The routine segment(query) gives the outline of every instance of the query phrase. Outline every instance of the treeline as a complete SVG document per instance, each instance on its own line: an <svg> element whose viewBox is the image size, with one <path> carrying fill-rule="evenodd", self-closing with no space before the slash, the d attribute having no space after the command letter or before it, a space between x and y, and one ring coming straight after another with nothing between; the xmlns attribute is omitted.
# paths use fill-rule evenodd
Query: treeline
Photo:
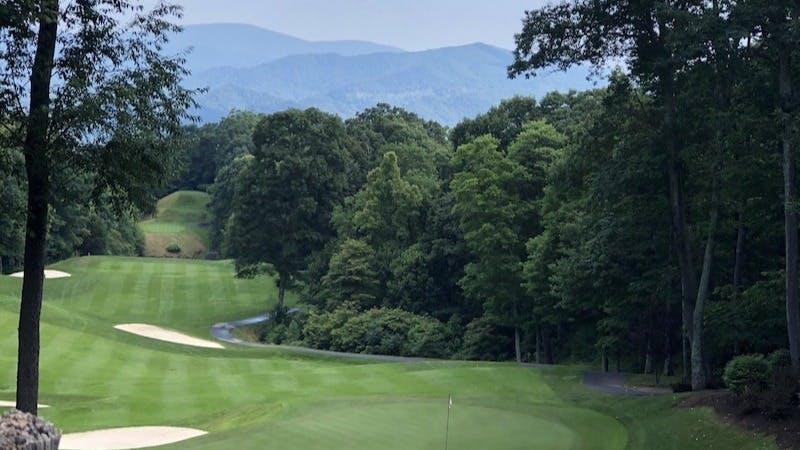
<svg viewBox="0 0 800 450"><path fill-rule="evenodd" d="M50 263L78 255L101 254L124 255L142 255L144 250L144 237L135 225L139 212L130 207L115 207L109 192L94 192L91 174L62 171L55 172L51 181L54 190L50 204L47 241L46 260ZM22 270L26 209L26 177L23 156L20 147L0 147L0 275Z"/></svg>
<svg viewBox="0 0 800 450"><path fill-rule="evenodd" d="M568 94L551 93L540 101L515 97L449 130L401 109L381 104L345 121L314 109L285 111L268 115L236 111L222 121L192 130L197 138L187 156L190 168L178 182L182 188L206 188L211 194L212 244L221 256L235 258L240 276L277 273L280 295L277 321L263 331L264 340L344 351L476 359L552 362L593 361L614 369L667 374L689 370L691 349L683 331L683 293L672 208L669 155L664 154L659 105L647 88L617 70L609 78L607 88ZM759 94L739 117L739 125L720 135L710 117L707 87L700 76L685 85L691 133L682 137L681 187L693 256L713 242L705 256L708 297L702 318L706 348L703 366L712 382L721 382L724 365L736 354L772 351L786 347L786 316L783 302L781 178L779 138L768 99ZM303 309L286 315L281 301L286 288L300 292ZM766 81L767 72L751 72L750 87L740 86L740 105ZM719 137L733 141L721 165L713 150Z"/></svg>
<svg viewBox="0 0 800 450"><path fill-rule="evenodd" d="M643 1L578 0L553 4L527 12L516 40L515 61L509 69L510 76L531 75L554 64L562 69L583 62L599 67L623 59L641 90L638 113L608 123L617 132L633 127L644 140L640 145L658 163L652 181L669 189L658 198L668 200L669 227L662 238L650 239L678 271L680 283L683 366L690 371L692 389L701 389L719 377L719 367L726 357L739 352L764 352L776 346L788 346L795 387L800 370L800 304L798 300L798 244L796 163L798 116L797 76L800 72L800 5L794 1L728 0L673 2L655 0ZM642 217L615 211L614 204L634 203L637 196L609 197L597 198L609 221ZM608 329L623 329L628 321L611 317L606 321ZM630 134L621 134L611 145L626 145ZM607 310L628 310L628 303L610 304ZM629 172L621 172L608 182L626 179ZM644 255L636 245L633 254Z"/></svg>

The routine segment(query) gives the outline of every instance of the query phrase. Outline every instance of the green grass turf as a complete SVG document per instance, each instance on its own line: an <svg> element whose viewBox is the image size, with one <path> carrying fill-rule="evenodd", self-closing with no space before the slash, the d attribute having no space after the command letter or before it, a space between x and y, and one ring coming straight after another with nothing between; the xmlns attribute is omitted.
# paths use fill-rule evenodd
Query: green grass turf
<svg viewBox="0 0 800 450"><path fill-rule="evenodd" d="M206 436L161 448L176 449L443 449L448 392L453 394L449 449L772 449L772 440L723 425L706 409L689 410L672 407L678 396L652 398L607 396L580 386L580 367L521 368L511 364L437 361L408 363L379 363L312 357L275 350L229 347L224 350L193 348L151 340L112 329L114 323L142 322L174 328L207 339L211 323L259 314L275 301L275 285L271 279L235 280L231 262L163 259L91 257L65 261L52 267L72 273L72 278L46 281L42 329L41 401L53 406L40 412L68 432L123 426L150 425L190 426L210 431ZM0 340L0 400L13 399L16 350L16 326L20 280L0 276L0 329L8 331Z"/></svg>
<svg viewBox="0 0 800 450"><path fill-rule="evenodd" d="M171 243L177 243L181 248L181 255L192 257L202 256L208 248L208 231L204 223L208 221L207 205L210 199L208 193L196 191L177 191L159 200L155 216L139 223L139 227L145 235L146 241L146 247L145 254L149 256L170 256L164 248Z"/></svg>

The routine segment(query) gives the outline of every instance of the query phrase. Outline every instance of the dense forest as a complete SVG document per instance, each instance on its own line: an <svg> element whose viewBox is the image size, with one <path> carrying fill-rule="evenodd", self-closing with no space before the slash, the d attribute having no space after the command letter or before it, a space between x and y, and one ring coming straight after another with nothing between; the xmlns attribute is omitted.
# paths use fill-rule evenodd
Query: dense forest
<svg viewBox="0 0 800 450"><path fill-rule="evenodd" d="M721 383L736 371L727 363L735 358L750 371L800 362L800 316L798 312L796 158L798 124L796 83L800 68L797 7L793 2L636 2L576 1L527 12L509 75L533 76L541 69L591 62L605 87L583 92L551 93L539 99L515 97L449 128L383 103L345 120L317 109L292 109L267 115L235 111L217 123L185 127L184 169L169 187L209 191L211 257L236 259L237 276L278 275L277 320L263 330L263 340L343 351L433 357L549 363L592 362L609 369L658 374L682 374L694 390ZM47 255L52 261L76 253L137 254L142 246L133 211L107 208L99 191L80 203L71 200L87 193L88 180L58 175ZM5 148L0 166L3 189L0 211L0 256L6 273L20 265L24 200L20 151ZM283 300L287 289L299 293L299 309L289 314Z"/></svg>

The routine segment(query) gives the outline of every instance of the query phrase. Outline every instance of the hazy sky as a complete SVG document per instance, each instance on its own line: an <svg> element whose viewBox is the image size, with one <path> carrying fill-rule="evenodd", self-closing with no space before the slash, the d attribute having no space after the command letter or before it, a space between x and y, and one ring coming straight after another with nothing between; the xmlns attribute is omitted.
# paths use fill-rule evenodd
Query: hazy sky
<svg viewBox="0 0 800 450"><path fill-rule="evenodd" d="M408 50L417 50L471 43L478 41L509 49L513 48L513 35L520 31L524 11L544 4L546 0L174 0L184 6L184 24L227 22L247 23L310 40L328 40L357 39L392 45ZM157 0L144 0L146 4L154 4Z"/></svg>

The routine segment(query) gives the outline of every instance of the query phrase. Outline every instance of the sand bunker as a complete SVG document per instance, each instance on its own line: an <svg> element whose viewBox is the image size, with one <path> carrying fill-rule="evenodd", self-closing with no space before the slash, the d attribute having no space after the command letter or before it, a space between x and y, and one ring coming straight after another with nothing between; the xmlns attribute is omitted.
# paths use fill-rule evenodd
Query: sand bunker
<svg viewBox="0 0 800 450"><path fill-rule="evenodd" d="M147 427L140 427L118 428L68 434L62 436L59 449L66 450L119 450L144 448L164 445L178 442L208 434L201 430L186 428L149 426Z"/></svg>
<svg viewBox="0 0 800 450"><path fill-rule="evenodd" d="M17 405L15 401L8 401L0 400L0 408L13 408ZM49 408L49 405L40 404L39 403L38 408Z"/></svg>
<svg viewBox="0 0 800 450"><path fill-rule="evenodd" d="M224 347L219 343L203 339L193 337L176 331L167 329L152 325L132 323L134 324L123 324L115 325L114 328L144 337L185 345L208 348L224 349Z"/></svg>
<svg viewBox="0 0 800 450"><path fill-rule="evenodd" d="M44 270L44 275L45 279L50 279L67 278L72 276L68 273L56 270ZM17 272L10 275L11 277L18 278L24 278L24 272Z"/></svg>

